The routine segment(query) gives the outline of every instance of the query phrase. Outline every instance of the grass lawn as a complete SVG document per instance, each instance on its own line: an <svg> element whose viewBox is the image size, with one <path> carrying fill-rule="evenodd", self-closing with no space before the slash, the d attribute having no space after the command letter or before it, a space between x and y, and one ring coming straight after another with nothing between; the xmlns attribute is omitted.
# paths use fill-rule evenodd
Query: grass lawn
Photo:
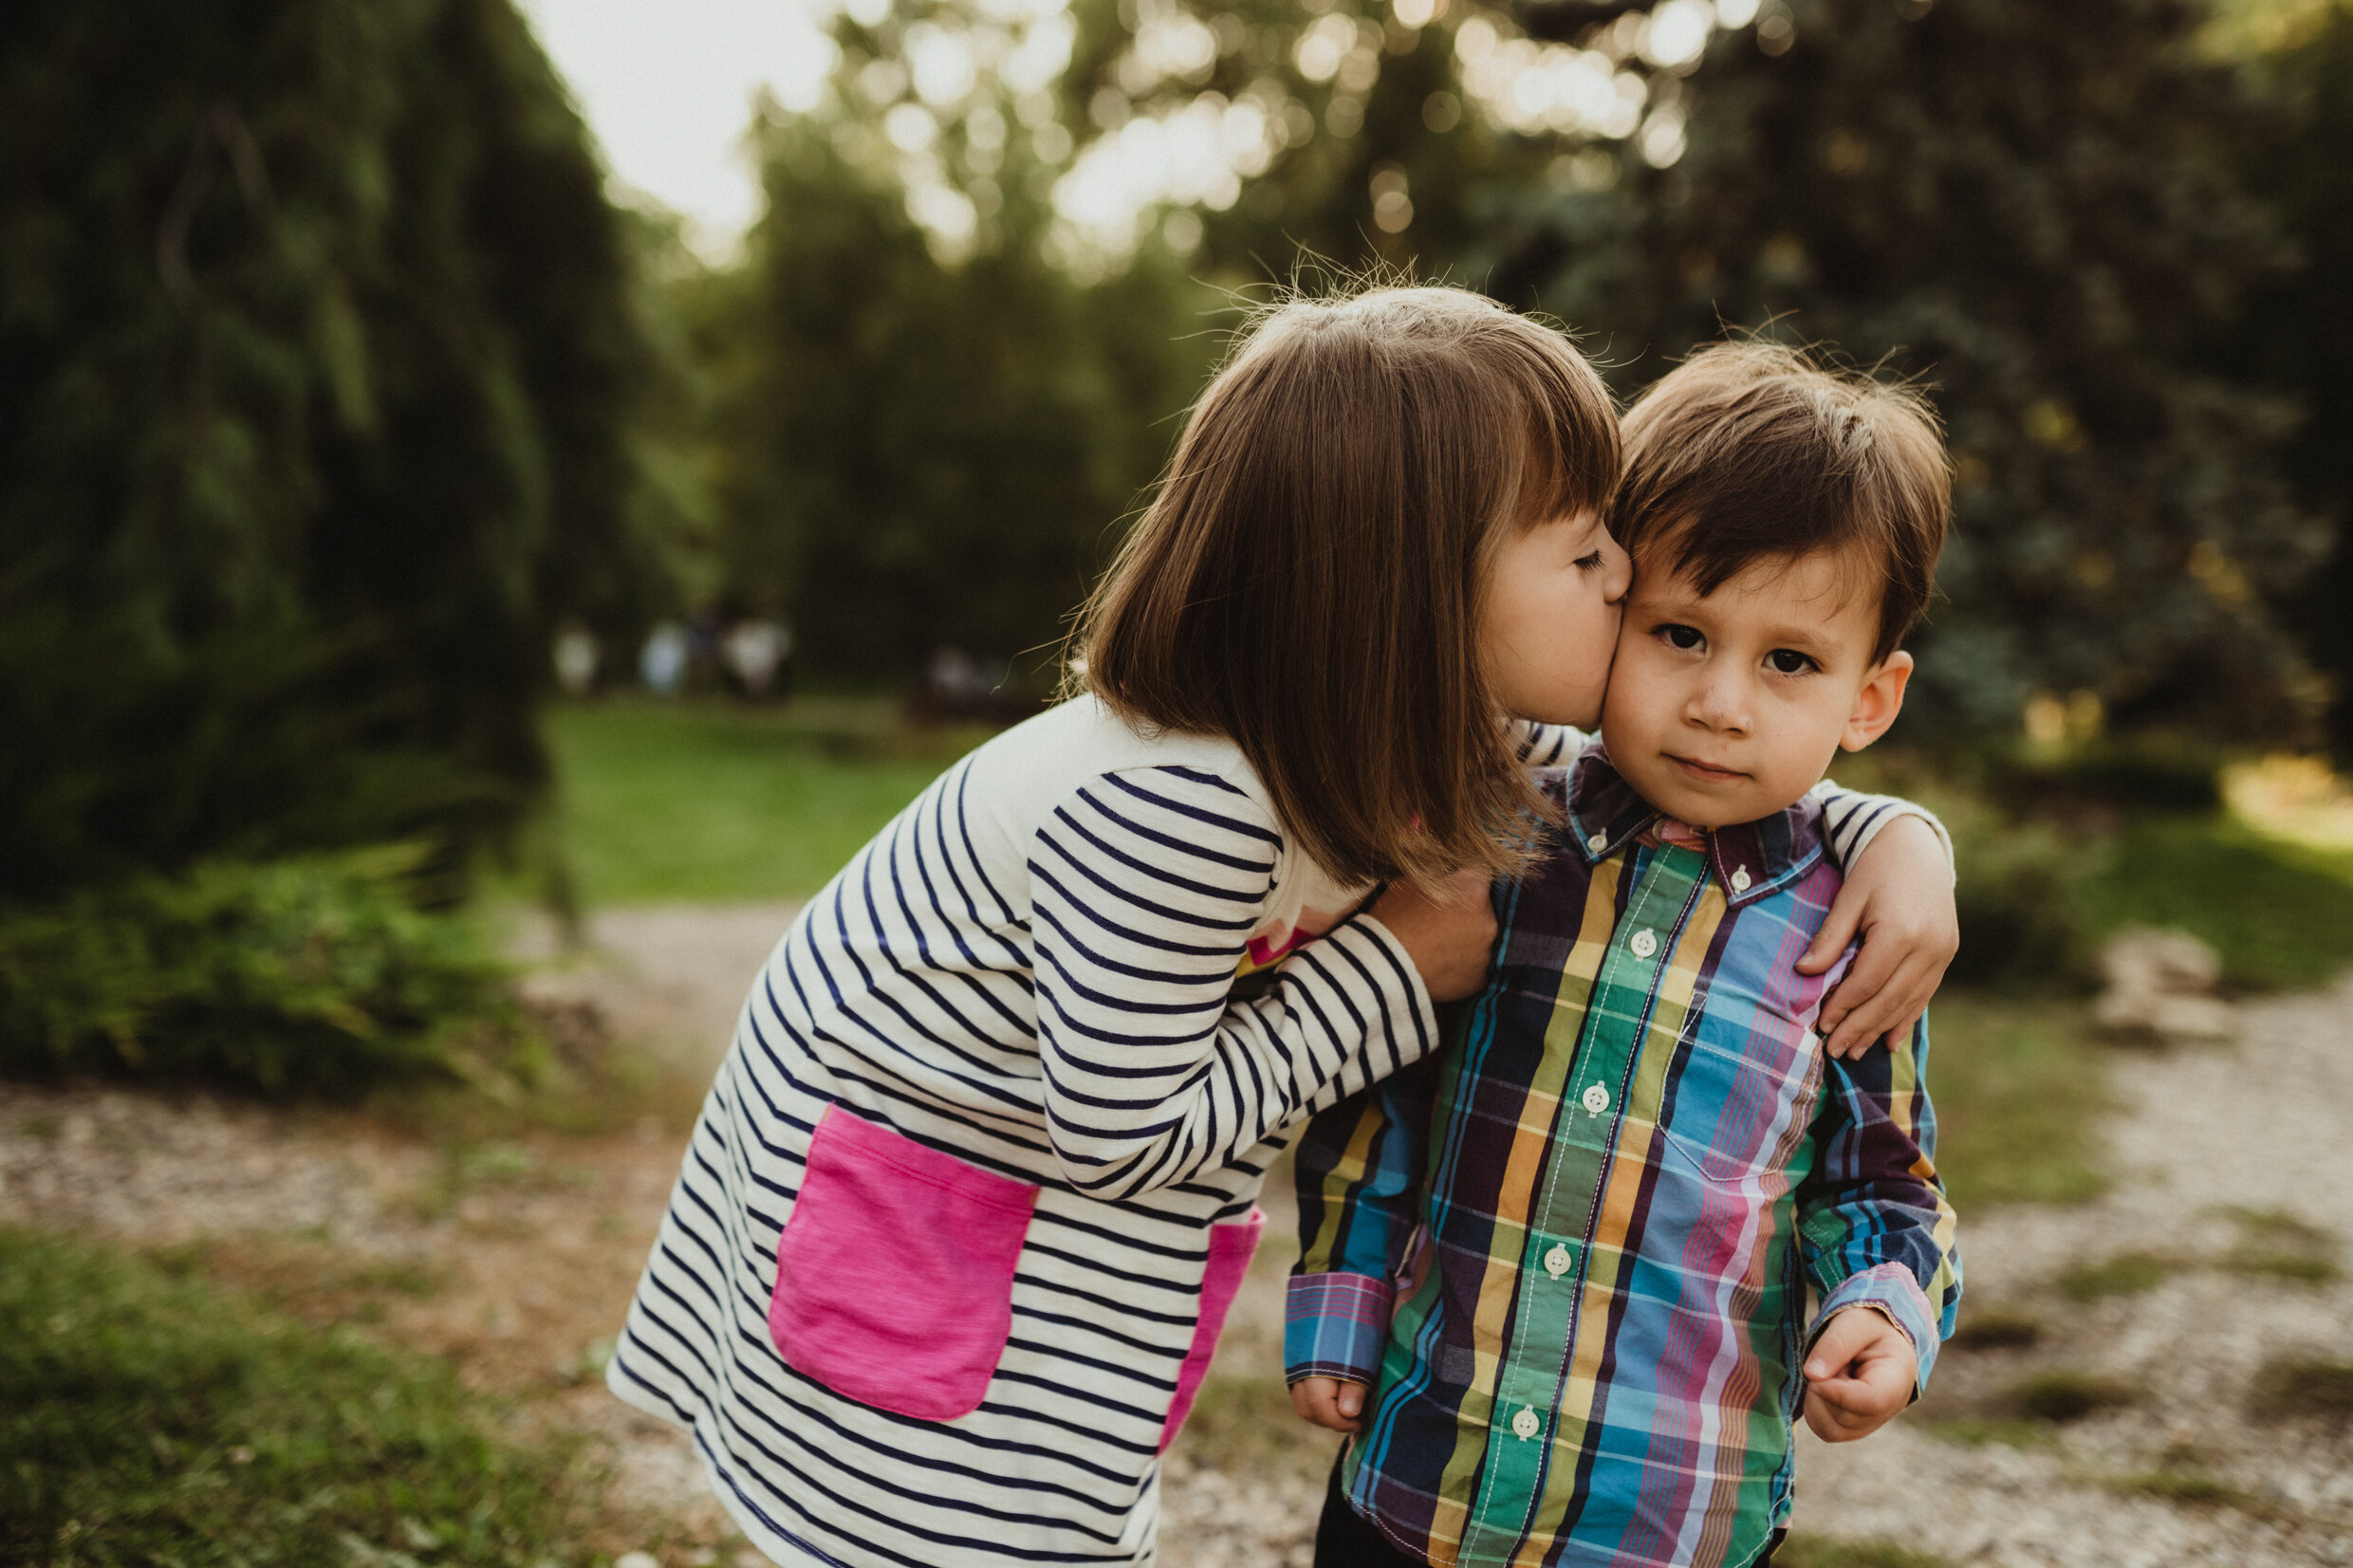
<svg viewBox="0 0 2353 1568"><path fill-rule="evenodd" d="M2007 1202L2077 1202L2096 1195L2104 1185L2098 1122L2107 1107L2106 1047L2090 1040L2084 1007L2060 999L2025 1002L1949 989L1932 1007L1929 1081L1938 1123L1937 1167L1964 1221L1973 1208Z"/></svg>
<svg viewBox="0 0 2353 1568"><path fill-rule="evenodd" d="M2265 990L2325 985L2353 959L2353 851L2321 849L2272 837L2227 815L2209 817L2151 817L2123 826L2099 870L2079 890L2088 926L2102 932L2131 924L2180 927L2205 939L2221 954L2227 983L2244 990Z"/></svg>
<svg viewBox="0 0 2353 1568"><path fill-rule="evenodd" d="M573 1450L560 1443L504 1440L486 1426L484 1396L467 1393L439 1362L380 1349L343 1330L310 1329L158 1262L116 1254L83 1241L0 1231L0 1561L61 1568L105 1565L406 1568L426 1561L541 1568L590 1560L565 1539Z"/></svg>
<svg viewBox="0 0 2353 1568"><path fill-rule="evenodd" d="M560 836L583 903L795 898L813 894L949 764L985 738L985 730L909 731L885 701L806 697L773 708L620 699L555 708L547 723L558 773Z"/></svg>

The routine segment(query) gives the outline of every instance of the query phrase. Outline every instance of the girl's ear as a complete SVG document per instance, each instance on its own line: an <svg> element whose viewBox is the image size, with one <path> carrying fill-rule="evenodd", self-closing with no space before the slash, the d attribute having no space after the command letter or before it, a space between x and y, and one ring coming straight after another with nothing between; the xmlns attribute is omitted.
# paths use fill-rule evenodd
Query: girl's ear
<svg viewBox="0 0 2353 1568"><path fill-rule="evenodd" d="M1871 670L1863 681L1840 741L1841 748L1857 752L1874 742L1894 723L1901 710L1903 695L1916 662L1909 653L1899 649Z"/></svg>

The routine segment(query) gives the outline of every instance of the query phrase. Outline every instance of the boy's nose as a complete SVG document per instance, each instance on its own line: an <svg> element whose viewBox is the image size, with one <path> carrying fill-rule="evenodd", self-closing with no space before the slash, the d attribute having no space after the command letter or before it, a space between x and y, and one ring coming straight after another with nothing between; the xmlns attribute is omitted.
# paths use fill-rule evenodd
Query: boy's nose
<svg viewBox="0 0 2353 1568"><path fill-rule="evenodd" d="M1694 692L1688 710L1692 720L1710 729L1723 731L1744 731L1748 727L1748 704L1736 682L1720 679L1703 680Z"/></svg>

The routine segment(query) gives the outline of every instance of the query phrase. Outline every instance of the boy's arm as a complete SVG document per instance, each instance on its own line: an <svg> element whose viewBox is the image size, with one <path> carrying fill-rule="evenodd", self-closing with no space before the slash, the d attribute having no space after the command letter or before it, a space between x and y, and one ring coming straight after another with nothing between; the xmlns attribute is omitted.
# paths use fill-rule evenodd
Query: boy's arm
<svg viewBox="0 0 2353 1568"><path fill-rule="evenodd" d="M1824 1089L1813 1125L1819 1161L1797 1193L1797 1219L1803 1259L1822 1297L1821 1308L1806 1335L1809 1349L1833 1315L1850 1306L1871 1306L1890 1318L1911 1342L1918 1359L1915 1396L1925 1387L1940 1343L1953 1331L1962 1282L1955 1214L1935 1170L1936 1119L1923 1079L1929 1042L1924 1018L1913 1027L1908 1049L1871 1052L1855 1061L1825 1060Z"/></svg>
<svg viewBox="0 0 2353 1568"><path fill-rule="evenodd" d="M1369 1384L1379 1367L1389 1329L1395 1282L1420 1221L1420 1200L1437 1062L1425 1060L1312 1117L1293 1155L1303 1252L1287 1290L1285 1349L1287 1383L1320 1376Z"/></svg>

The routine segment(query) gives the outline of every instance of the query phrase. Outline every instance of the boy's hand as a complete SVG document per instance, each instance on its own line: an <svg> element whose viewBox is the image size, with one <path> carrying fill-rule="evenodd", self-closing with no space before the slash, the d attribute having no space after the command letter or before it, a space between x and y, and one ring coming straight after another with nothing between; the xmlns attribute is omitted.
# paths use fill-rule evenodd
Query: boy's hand
<svg viewBox="0 0 2353 1568"><path fill-rule="evenodd" d="M1796 967L1800 973L1819 974L1833 965L1861 931L1863 941L1851 968L1822 1005L1817 1025L1832 1057L1856 1057L1882 1038L1891 1048L1901 1048L1936 990L1959 945L1956 905L1951 886L1951 864L1941 839L1924 821L1908 815L1890 822L1872 839L1848 874L1820 931Z"/></svg>
<svg viewBox="0 0 2353 1568"><path fill-rule="evenodd" d="M1364 1393L1364 1384L1325 1376L1309 1376L1290 1385L1289 1393L1296 1413L1313 1425L1352 1435L1360 1430Z"/></svg>
<svg viewBox="0 0 2353 1568"><path fill-rule="evenodd" d="M1849 1442L1866 1436L1902 1411L1912 1398L1918 1371L1917 1356L1908 1337L1880 1311L1864 1306L1844 1308L1832 1317L1805 1358L1803 1370L1807 1382L1803 1410L1807 1426L1825 1442Z"/></svg>
<svg viewBox="0 0 2353 1568"><path fill-rule="evenodd" d="M1404 882L1389 888L1370 911L1407 950L1435 1003L1457 1001L1474 994L1485 982L1497 928L1489 894L1490 878L1482 872L1458 872L1445 880L1437 901Z"/></svg>

